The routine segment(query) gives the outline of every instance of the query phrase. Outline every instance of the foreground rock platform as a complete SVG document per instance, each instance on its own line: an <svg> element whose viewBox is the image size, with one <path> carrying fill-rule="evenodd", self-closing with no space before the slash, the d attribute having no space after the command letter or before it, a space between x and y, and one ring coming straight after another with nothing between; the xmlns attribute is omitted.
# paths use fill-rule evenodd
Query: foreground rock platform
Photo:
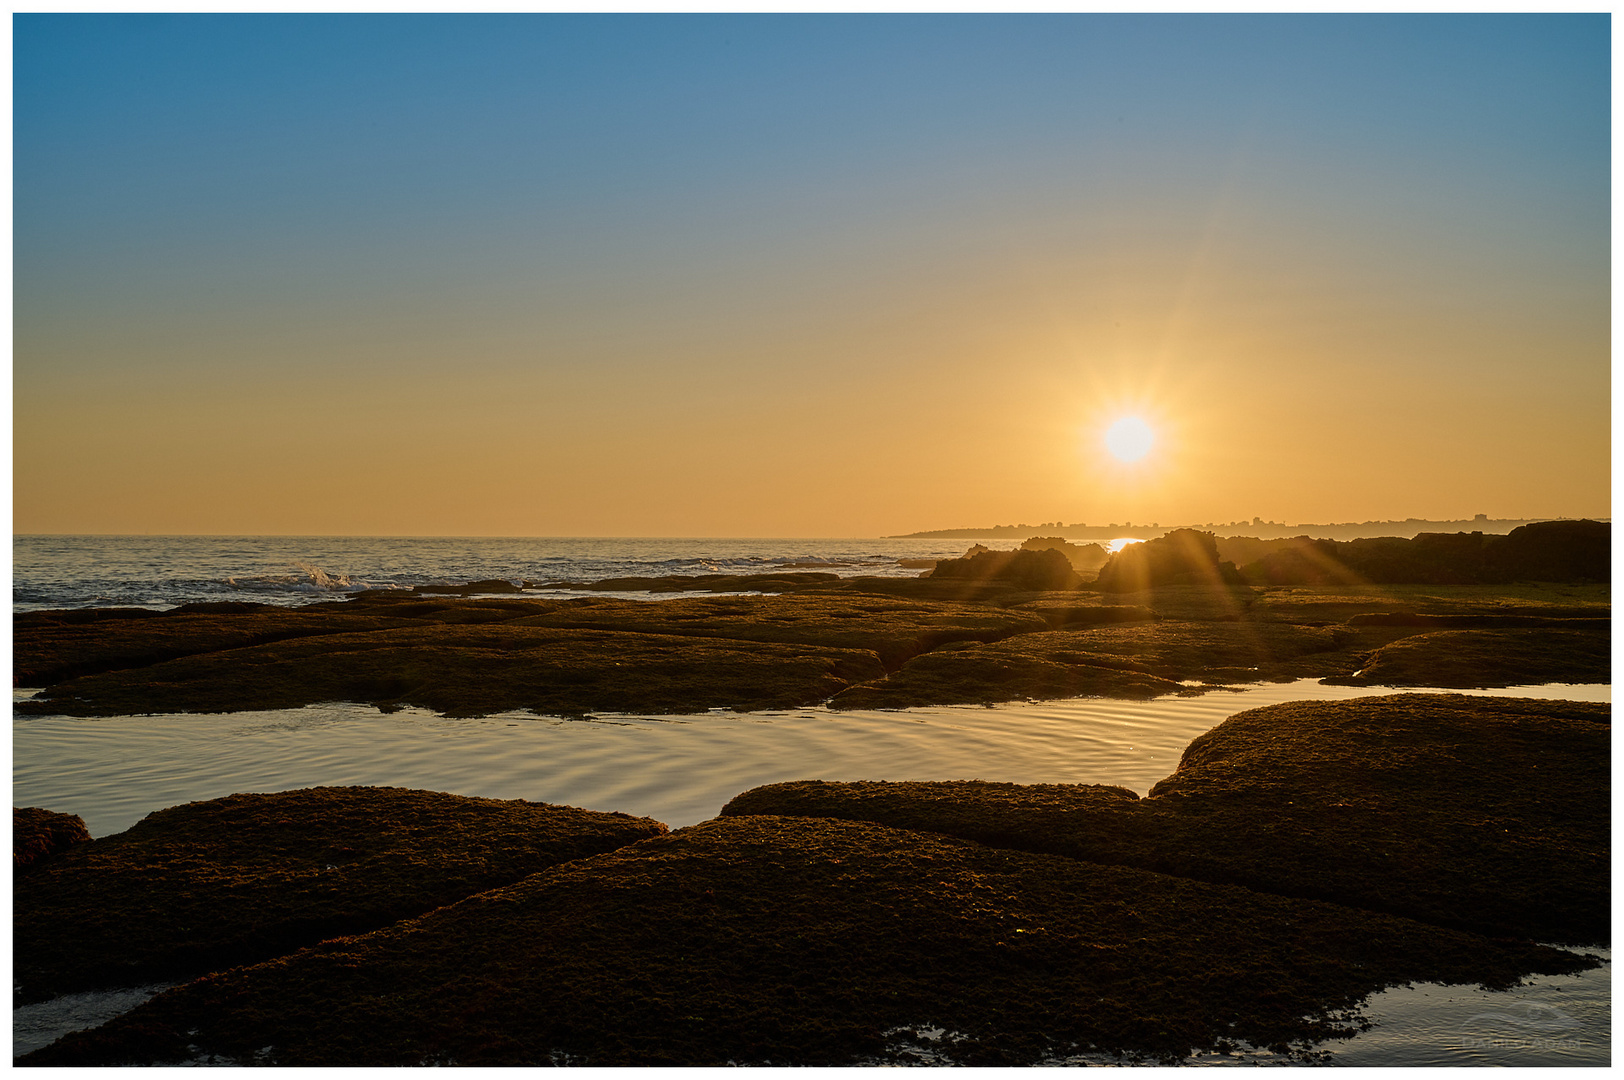
<svg viewBox="0 0 1624 1080"><path fill-rule="evenodd" d="M275 961L220 973L174 989L92 1032L74 1034L18 1060L24 1065L207 1063L292 1066L525 1065L844 1065L905 1059L908 1048L929 1046L949 1061L977 1065L1031 1064L1085 1052L1164 1060L1245 1043L1313 1058L1315 1043L1356 1029L1351 1007L1381 986L1421 979L1506 986L1528 972L1571 972L1592 963L1572 954L1323 903L859 822L779 817L729 817L557 867L368 935L335 939ZM937 1027L947 1034L931 1044L917 1034Z"/></svg>
<svg viewBox="0 0 1624 1080"><path fill-rule="evenodd" d="M98 716L291 708L331 701L430 709L453 717L521 710L562 717L601 712L690 713L720 708L742 711L807 707L882 708L1088 696L1139 698L1231 683L1312 678L1396 686L1500 686L1552 682L1606 682L1611 675L1608 585L1251 588L1224 581L1168 585L1136 592L1016 589L1007 583L926 579L843 579L831 574L786 574L708 584L780 589L777 595L714 595L700 590L708 579L666 578L668 598L653 602L606 597L464 596L386 592L292 609L245 603L195 604L164 613L132 608L16 615L16 685L45 691L15 707L18 714Z"/></svg>
<svg viewBox="0 0 1624 1080"><path fill-rule="evenodd" d="M77 844L40 861L16 879L14 890L14 990L19 1004L68 992L190 978L211 971L277 956L332 936L373 930L573 859L605 852L666 831L666 825L647 819L530 802L486 799L404 789L335 787L237 796L157 810L123 833Z"/></svg>
<svg viewBox="0 0 1624 1080"><path fill-rule="evenodd" d="M1127 789L1079 785L1028 786L974 782L795 782L754 789L731 800L722 815L800 815L865 821L948 834L988 844L1243 886L1275 894L1321 899L1492 935L1586 944L1605 942L1610 934L1610 706L1569 702L1410 694L1347 701L1290 703L1239 713L1191 743L1176 772L1141 799Z"/></svg>

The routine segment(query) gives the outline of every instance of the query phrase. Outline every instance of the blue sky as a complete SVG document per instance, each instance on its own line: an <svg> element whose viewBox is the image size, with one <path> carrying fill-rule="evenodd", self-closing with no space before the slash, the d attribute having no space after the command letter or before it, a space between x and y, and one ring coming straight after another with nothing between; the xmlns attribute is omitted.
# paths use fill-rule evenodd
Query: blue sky
<svg viewBox="0 0 1624 1080"><path fill-rule="evenodd" d="M15 512L19 531L104 531L856 535L1009 520L1172 519L1607 514L1611 32L1608 16L126 16L14 15ZM1159 416L1166 454L1131 474L1093 456L1088 433L1125 408ZM957 470L853 481L932 448Z"/></svg>

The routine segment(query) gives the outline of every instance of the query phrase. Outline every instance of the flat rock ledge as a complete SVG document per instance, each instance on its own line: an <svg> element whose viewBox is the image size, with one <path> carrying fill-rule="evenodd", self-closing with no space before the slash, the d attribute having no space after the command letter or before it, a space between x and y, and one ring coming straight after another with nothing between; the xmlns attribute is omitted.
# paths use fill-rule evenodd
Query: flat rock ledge
<svg viewBox="0 0 1624 1080"><path fill-rule="evenodd" d="M223 972L169 991L94 1031L73 1034L18 1060L22 1065L255 1064L281 1066L574 1065L600 1066L845 1065L903 1061L928 1050L942 1060L971 1065L1033 1064L1089 1053L1107 1061L1175 1061L1196 1050L1228 1051L1247 1043L1312 1060L1316 1043L1358 1030L1357 1002L1380 987L1419 979L1507 986L1526 973L1577 971L1592 962L1573 954L1329 904L860 822L780 817L727 817L565 864L368 935L331 940L280 959Z"/></svg>
<svg viewBox="0 0 1624 1080"><path fill-rule="evenodd" d="M1191 743L1175 773L1142 799L1126 789L1079 785L1016 785L979 782L799 782L771 785L741 794L723 808L723 816L768 814L840 818L943 833L1005 848L1064 855L1089 862L1133 867L1283 895L1322 899L1480 933L1576 944L1605 943L1610 934L1610 706L1597 704L1408 693L1342 702L1288 703L1240 713Z"/></svg>
<svg viewBox="0 0 1624 1080"><path fill-rule="evenodd" d="M1395 686L1501 686L1555 682L1605 682L1611 677L1607 586L1257 589L1226 584L1166 585L1136 593L1104 594L1079 590L959 593L959 584L931 579L836 579L812 583L784 580L781 595L674 595L657 603L608 597L464 596L390 591L292 609L240 602L192 604L166 612L118 609L26 613L14 617L14 684L43 692L14 706L17 715L115 716L297 708L327 702L364 702L387 712L414 706L461 718L515 711L565 717L604 712L671 714L812 707L895 708L1089 696L1143 699L1204 686L1311 678ZM695 579L673 579L685 591Z"/></svg>
<svg viewBox="0 0 1624 1080"><path fill-rule="evenodd" d="M14 997L19 1005L77 991L189 979L211 971L278 956L333 936L374 930L567 861L602 853L668 830L654 820L531 802L487 799L394 788L326 787L267 794L243 794L156 811L123 833L78 844L18 875L14 889Z"/></svg>

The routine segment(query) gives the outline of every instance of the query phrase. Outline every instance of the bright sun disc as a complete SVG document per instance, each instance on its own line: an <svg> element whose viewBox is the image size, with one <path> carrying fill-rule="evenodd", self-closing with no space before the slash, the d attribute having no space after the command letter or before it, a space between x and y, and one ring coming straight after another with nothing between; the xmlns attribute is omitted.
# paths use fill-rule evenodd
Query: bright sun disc
<svg viewBox="0 0 1624 1080"><path fill-rule="evenodd" d="M1112 456L1125 463L1137 462L1148 454L1155 442L1155 433L1141 418L1130 416L1115 421L1105 432L1105 442Z"/></svg>

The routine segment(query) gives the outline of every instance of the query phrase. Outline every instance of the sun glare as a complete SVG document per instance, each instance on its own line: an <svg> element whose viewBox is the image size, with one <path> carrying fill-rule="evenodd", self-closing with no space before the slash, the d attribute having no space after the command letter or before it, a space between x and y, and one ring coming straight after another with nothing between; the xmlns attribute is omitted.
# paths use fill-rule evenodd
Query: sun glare
<svg viewBox="0 0 1624 1080"><path fill-rule="evenodd" d="M1155 442L1155 433L1146 422L1136 416L1126 416L1112 423L1105 433L1105 443L1112 456L1124 463L1137 462L1148 454Z"/></svg>

